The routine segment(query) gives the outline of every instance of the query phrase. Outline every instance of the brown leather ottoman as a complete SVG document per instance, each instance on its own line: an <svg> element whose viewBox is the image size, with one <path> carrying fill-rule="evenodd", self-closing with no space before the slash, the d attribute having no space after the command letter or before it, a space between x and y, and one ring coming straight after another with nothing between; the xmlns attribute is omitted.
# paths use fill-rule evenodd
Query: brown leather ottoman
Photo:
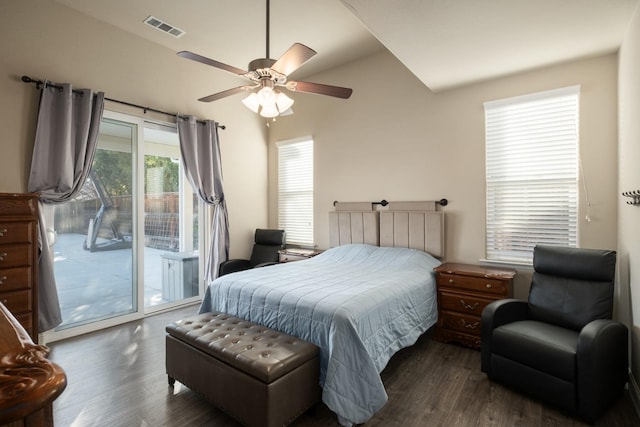
<svg viewBox="0 0 640 427"><path fill-rule="evenodd" d="M189 317L166 326L166 369L170 386L177 380L202 396L246 426L263 426L272 427L286 425L320 400L318 347L310 343L268 328L220 312L211 312Z"/></svg>

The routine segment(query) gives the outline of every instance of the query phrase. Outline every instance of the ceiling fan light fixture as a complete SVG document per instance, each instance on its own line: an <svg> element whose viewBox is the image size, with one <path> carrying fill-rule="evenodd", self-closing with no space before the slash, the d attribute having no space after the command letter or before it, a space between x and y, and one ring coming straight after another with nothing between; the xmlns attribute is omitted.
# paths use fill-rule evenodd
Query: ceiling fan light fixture
<svg viewBox="0 0 640 427"><path fill-rule="evenodd" d="M226 71L230 73L250 80L252 84L236 87L198 99L203 102L209 102L242 92L257 90L242 100L243 104L254 112L268 118L274 118L280 115L287 115L292 114L291 107L295 101L279 90L283 86L285 90L324 95L345 99L350 98L353 89L343 87L307 82L288 81L288 76L317 54L314 50L300 43L294 43L278 60L270 59L269 54L269 10L270 0L266 0L266 53L265 58L254 59L250 63L247 71L197 54L189 51L179 51L178 56Z"/></svg>
<svg viewBox="0 0 640 427"><path fill-rule="evenodd" d="M278 110L282 113L290 109L293 104L294 104L294 100L289 97L281 91L277 91L276 98L276 103Z"/></svg>
<svg viewBox="0 0 640 427"><path fill-rule="evenodd" d="M272 104L267 104L262 106L260 113L260 115L266 118L273 118L278 116L279 112L275 103L270 103Z"/></svg>
<svg viewBox="0 0 640 427"><path fill-rule="evenodd" d="M254 112L257 113L259 112L260 103L258 97L258 95L254 92L242 100L243 104L248 108Z"/></svg>
<svg viewBox="0 0 640 427"><path fill-rule="evenodd" d="M270 87L268 86L264 86L263 88L258 91L257 95L259 103L264 106L264 105L273 104L276 102L276 94L274 90Z"/></svg>

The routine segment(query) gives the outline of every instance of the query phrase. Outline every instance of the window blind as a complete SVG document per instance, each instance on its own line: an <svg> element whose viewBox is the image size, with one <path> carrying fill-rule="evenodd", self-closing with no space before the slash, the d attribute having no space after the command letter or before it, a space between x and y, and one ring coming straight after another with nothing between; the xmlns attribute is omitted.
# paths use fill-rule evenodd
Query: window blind
<svg viewBox="0 0 640 427"><path fill-rule="evenodd" d="M309 139L300 140L278 143L278 186L279 190L278 205L278 223L280 228L285 230L287 243L309 246L314 245L313 236L313 140Z"/></svg>
<svg viewBox="0 0 640 427"><path fill-rule="evenodd" d="M579 85L560 89L485 103L486 139L486 256L488 260L524 263L532 263L533 247L537 244L559 245L575 247L577 243L578 170L578 133Z"/></svg>

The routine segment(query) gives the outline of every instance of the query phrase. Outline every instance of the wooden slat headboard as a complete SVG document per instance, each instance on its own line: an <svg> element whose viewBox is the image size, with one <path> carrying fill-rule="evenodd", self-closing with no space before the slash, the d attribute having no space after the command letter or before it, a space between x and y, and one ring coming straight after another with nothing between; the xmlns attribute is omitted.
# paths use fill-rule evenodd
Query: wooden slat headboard
<svg viewBox="0 0 640 427"><path fill-rule="evenodd" d="M371 203L335 203L336 211L329 213L330 247L353 243L364 243L378 246L393 247L403 247L422 250L440 258L445 257L444 220L444 212L436 210L438 202L432 201L425 202L390 202L387 210L376 211Z"/></svg>

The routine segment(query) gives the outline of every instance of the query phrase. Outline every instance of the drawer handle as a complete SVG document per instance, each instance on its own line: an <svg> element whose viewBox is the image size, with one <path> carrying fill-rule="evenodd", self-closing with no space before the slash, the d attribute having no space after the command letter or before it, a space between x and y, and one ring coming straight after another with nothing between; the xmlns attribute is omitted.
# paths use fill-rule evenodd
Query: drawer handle
<svg viewBox="0 0 640 427"><path fill-rule="evenodd" d="M464 301L465 300L460 299L460 302L463 307L464 308L470 310L475 310L478 308L479 304L477 301L474 305L468 304Z"/></svg>
<svg viewBox="0 0 640 427"><path fill-rule="evenodd" d="M0 285L5 284L3 283L7 280L7 276L2 276L0 279Z"/></svg>
<svg viewBox="0 0 640 427"><path fill-rule="evenodd" d="M3 253L1 254L0 255L0 261L2 261L6 258L8 254L7 253Z"/></svg>
<svg viewBox="0 0 640 427"><path fill-rule="evenodd" d="M454 283L454 280L453 279L449 279L449 283Z"/></svg>
<svg viewBox="0 0 640 427"><path fill-rule="evenodd" d="M0 231L0 237L3 237L5 233L9 232L7 231L9 230L5 228L1 230Z"/></svg>
<svg viewBox="0 0 640 427"><path fill-rule="evenodd" d="M2 303L6 305L8 302L8 300L7 299L3 299L2 302Z"/></svg>
<svg viewBox="0 0 640 427"><path fill-rule="evenodd" d="M469 323L468 323L463 319L461 319L461 323L464 328L469 329L475 329L479 326L479 322Z"/></svg>
<svg viewBox="0 0 640 427"><path fill-rule="evenodd" d="M487 289L491 289L492 287L492 285L488 283L487 282L486 287Z"/></svg>

